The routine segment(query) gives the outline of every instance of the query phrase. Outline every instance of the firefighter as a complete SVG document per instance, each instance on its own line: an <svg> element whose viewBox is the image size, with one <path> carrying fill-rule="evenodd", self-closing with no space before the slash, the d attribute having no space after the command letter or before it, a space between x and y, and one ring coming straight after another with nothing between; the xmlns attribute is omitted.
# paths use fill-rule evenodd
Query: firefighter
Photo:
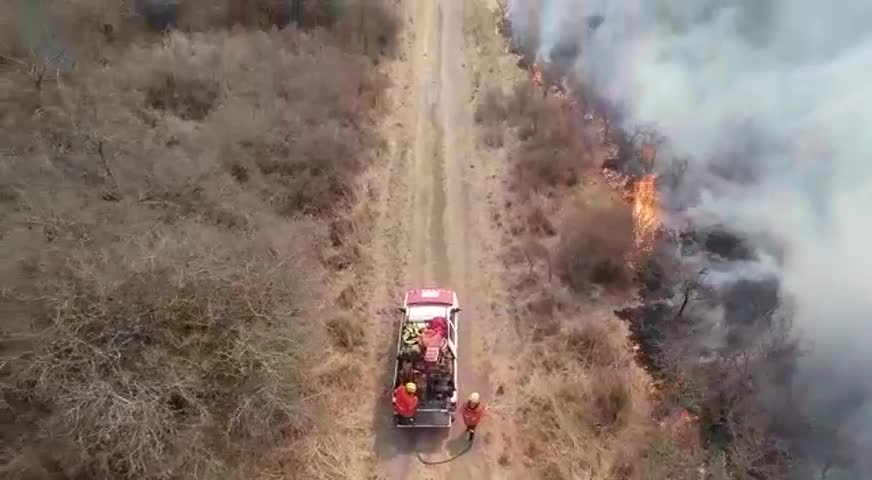
<svg viewBox="0 0 872 480"><path fill-rule="evenodd" d="M473 442L476 427L481 420L487 408L480 403L480 398L479 394L474 392L469 396L468 400L464 405L462 411L462 417L465 424L469 442Z"/></svg>
<svg viewBox="0 0 872 480"><path fill-rule="evenodd" d="M393 395L392 402L394 406L395 415L400 423L413 423L418 403L418 397L416 396L417 386L414 382L409 382L396 388Z"/></svg>

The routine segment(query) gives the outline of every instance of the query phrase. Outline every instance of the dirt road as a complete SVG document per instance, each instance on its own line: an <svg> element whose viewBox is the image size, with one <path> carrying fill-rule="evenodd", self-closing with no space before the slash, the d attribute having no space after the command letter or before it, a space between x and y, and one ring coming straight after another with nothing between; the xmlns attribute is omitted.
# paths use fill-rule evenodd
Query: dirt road
<svg viewBox="0 0 872 480"><path fill-rule="evenodd" d="M402 0L399 14L405 23L398 60L391 66L393 112L384 128L391 149L383 180L384 189L373 246L374 279L379 287L372 315L381 319L373 360L387 372L392 366L397 317L389 307L396 304L404 287L440 286L457 290L464 311L461 317L459 354L461 399L475 390L491 401L492 391L489 375L494 332L504 329L506 316L500 309L496 253L500 235L492 229L489 214L498 184L476 154L476 133L473 118L473 99L464 34L464 0ZM473 479L508 478L504 473L495 476L498 452L506 451L501 445L507 435L495 418L485 422L482 433L473 450L444 466L434 467L421 465L414 455L418 452L431 459L444 458L465 448L461 425L446 433L398 431L392 426L388 406L383 399L374 407L375 443L380 479ZM389 399L389 377L381 376L378 391Z"/></svg>

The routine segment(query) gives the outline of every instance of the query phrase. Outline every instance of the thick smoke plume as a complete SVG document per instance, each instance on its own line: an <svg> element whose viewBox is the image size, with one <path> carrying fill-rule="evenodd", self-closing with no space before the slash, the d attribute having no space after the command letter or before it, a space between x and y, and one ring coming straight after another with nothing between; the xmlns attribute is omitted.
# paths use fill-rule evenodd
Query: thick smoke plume
<svg viewBox="0 0 872 480"><path fill-rule="evenodd" d="M811 350L803 358L801 373L811 380L807 399L822 409L837 409L844 398L853 398L852 422L866 426L861 436L872 437L872 409L864 396L870 381L872 325L872 241L872 87L872 2L865 0L619 0L511 0L510 12L515 40L534 51L539 62L569 62L585 84L623 110L623 126L654 125L668 140L668 150L657 159L682 158L689 162L681 187L662 193L673 222L688 222L697 227L720 226L748 240L758 251L753 269L747 263L725 273L735 281L749 272L767 272L777 276L782 304L790 303L794 325Z"/></svg>

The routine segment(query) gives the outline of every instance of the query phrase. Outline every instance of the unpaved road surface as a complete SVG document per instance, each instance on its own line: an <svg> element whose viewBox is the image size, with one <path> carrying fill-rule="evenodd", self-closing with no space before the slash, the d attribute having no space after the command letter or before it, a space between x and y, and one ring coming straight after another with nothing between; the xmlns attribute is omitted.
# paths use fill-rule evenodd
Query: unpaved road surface
<svg viewBox="0 0 872 480"><path fill-rule="evenodd" d="M384 126L390 152L382 174L382 194L373 246L373 284L377 286L370 313L379 321L373 346L373 363L385 372L376 379L379 398L373 411L378 477L386 479L464 479L515 478L498 465L511 436L496 412L485 419L480 435L471 451L444 466L425 466L416 459L417 452L433 461L450 456L466 447L462 424L449 432L395 430L392 424L389 403L390 381L398 318L394 310L403 288L438 286L457 290L463 310L459 329L460 393L462 399L475 390L481 393L486 402L493 403L492 375L496 352L492 345L495 333L504 330L507 322L499 300L501 295L496 255L500 235L492 228L489 214L498 182L476 155L477 134L473 118L474 107L464 34L464 0L400 0L398 13L404 25L397 59L390 67L392 79L392 112Z"/></svg>

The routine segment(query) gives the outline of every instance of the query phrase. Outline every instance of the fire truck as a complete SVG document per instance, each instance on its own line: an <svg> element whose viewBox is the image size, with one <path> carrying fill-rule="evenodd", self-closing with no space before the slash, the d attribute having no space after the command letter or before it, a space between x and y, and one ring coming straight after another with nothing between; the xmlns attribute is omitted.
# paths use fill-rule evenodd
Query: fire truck
<svg viewBox="0 0 872 480"><path fill-rule="evenodd" d="M457 373L459 315L461 311L456 293L446 289L409 289L405 294L400 311L402 315L397 340L397 350L393 388L412 382L417 386L418 405L415 416L410 419L396 417L397 428L449 428L453 425L458 396L458 378Z"/></svg>

